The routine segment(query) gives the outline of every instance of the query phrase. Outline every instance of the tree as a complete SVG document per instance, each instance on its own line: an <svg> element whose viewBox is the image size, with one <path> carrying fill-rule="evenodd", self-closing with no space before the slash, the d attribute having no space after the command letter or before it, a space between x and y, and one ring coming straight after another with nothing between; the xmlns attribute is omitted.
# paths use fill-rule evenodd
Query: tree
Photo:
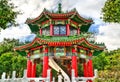
<svg viewBox="0 0 120 82"><path fill-rule="evenodd" d="M105 52L103 52L97 56L93 58L93 62L95 69L102 70L104 70L106 65L110 62L109 61L106 57L106 56Z"/></svg>
<svg viewBox="0 0 120 82"><path fill-rule="evenodd" d="M120 55L119 57L120 53L120 49L112 51L105 53L101 54L94 58L94 67L99 69L98 75L99 77L100 78L96 79L97 80L93 82L120 82L120 78L119 80L120 74ZM106 59L107 61L105 64ZM104 67L104 69L100 69L103 68ZM98 79L101 78L103 79Z"/></svg>
<svg viewBox="0 0 120 82"><path fill-rule="evenodd" d="M13 11L14 7L15 8L13 4L8 2L10 1L8 0L0 0L0 29L5 29L9 27L9 26L16 25L15 19L18 13L18 12Z"/></svg>
<svg viewBox="0 0 120 82"><path fill-rule="evenodd" d="M37 69L36 76L38 77L42 76L42 63L38 63L40 64L37 64L36 69Z"/></svg>
<svg viewBox="0 0 120 82"><path fill-rule="evenodd" d="M12 64L11 64L12 66L12 70L15 71L16 71L17 75L17 77L22 77L23 76L23 72L26 68L26 64L27 60L24 56L17 55L19 56L14 56L12 59Z"/></svg>
<svg viewBox="0 0 120 82"><path fill-rule="evenodd" d="M1 42L0 45L0 55L7 52L12 51L13 51L13 48L17 45L19 45L19 41L14 39L3 39L5 40Z"/></svg>
<svg viewBox="0 0 120 82"><path fill-rule="evenodd" d="M24 57L19 55L15 55L13 54L17 54L13 52L7 52L3 54L0 56L0 68L1 72L0 70L0 75L4 72L8 73L7 74L7 75L11 75L12 71L16 71L17 73L17 77L22 77L23 76L23 72L25 68L26 70L26 65L27 59Z"/></svg>
<svg viewBox="0 0 120 82"><path fill-rule="evenodd" d="M10 52L9 52L2 54L0 57L0 66L1 64L0 69L1 70L0 74L1 76L2 72L6 72L8 76L12 71L12 65L11 67L12 62L12 59L13 55L12 54L14 53Z"/></svg>
<svg viewBox="0 0 120 82"><path fill-rule="evenodd" d="M111 22L120 23L120 0L107 0L105 3L104 7L102 8L103 18L102 16L103 21L107 22Z"/></svg>
<svg viewBox="0 0 120 82"><path fill-rule="evenodd" d="M14 39L10 40L12 39L4 39L4 41L0 43L0 76L1 78L1 74L4 72L8 73L7 74L7 75L11 75L12 71L17 71L17 77L21 77L23 74L23 70L27 68L26 67L27 58L23 56L21 56L16 52L12 49L17 45L19 45L19 41Z"/></svg>

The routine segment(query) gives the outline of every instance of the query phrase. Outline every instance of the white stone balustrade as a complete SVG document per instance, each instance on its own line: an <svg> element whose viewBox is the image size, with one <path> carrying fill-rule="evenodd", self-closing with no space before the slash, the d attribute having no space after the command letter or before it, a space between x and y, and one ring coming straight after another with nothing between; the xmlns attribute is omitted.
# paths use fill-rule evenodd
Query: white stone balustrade
<svg viewBox="0 0 120 82"><path fill-rule="evenodd" d="M73 68L72 70L72 76L71 74L72 81L70 82L86 82L88 80L93 80L98 77L97 70L95 68L94 73L95 74L94 77L75 77L75 73Z"/></svg>
<svg viewBox="0 0 120 82"><path fill-rule="evenodd" d="M16 78L16 71L13 71L12 76L12 78L6 78L6 73L4 72L1 77L0 82L31 82L29 81L34 80L34 82L44 82L42 81L46 82L50 82L50 69L48 69L47 72L47 77L45 78L40 77L34 78L27 78L27 71L25 69L24 72L23 78Z"/></svg>

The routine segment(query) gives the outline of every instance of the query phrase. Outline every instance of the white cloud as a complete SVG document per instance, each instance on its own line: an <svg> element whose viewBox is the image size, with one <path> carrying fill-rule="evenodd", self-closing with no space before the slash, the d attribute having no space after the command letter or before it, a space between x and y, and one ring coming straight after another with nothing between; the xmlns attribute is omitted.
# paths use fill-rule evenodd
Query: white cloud
<svg viewBox="0 0 120 82"><path fill-rule="evenodd" d="M1 42L4 38L8 38L13 39L11 38L19 39L24 37L30 35L30 30L28 29L29 27L27 25L23 24L24 25L20 25L20 27L11 27L4 30L1 30L0 36L0 40ZM22 26L22 27L21 28L21 26Z"/></svg>
<svg viewBox="0 0 120 82"><path fill-rule="evenodd" d="M13 38L18 39L22 39L25 40L22 38L26 38L25 37L30 35L31 33L29 27L25 24L24 24L26 20L26 19L31 17L33 18L37 16L42 12L44 8L46 8L50 9L49 5L50 6L52 6L54 2L54 0L47 0L49 1L41 0L11 0L11 2L12 2L18 7L14 10L17 11L22 11L20 12L24 14L20 15L19 14L16 20L16 21L21 25L17 27L13 27L3 30L1 30L0 35L0 42L5 38L11 38L11 39ZM19 40L21 41L23 40Z"/></svg>
<svg viewBox="0 0 120 82"><path fill-rule="evenodd" d="M50 9L54 2L54 0L50 0L46 1L42 0L12 0L12 2L16 5L14 6L18 6L19 7L15 10L20 10L23 14L22 15L18 15L17 20L20 24L21 22L24 23L25 22L27 18L34 18L38 16L43 10L45 8L46 8Z"/></svg>
<svg viewBox="0 0 120 82"><path fill-rule="evenodd" d="M49 10L56 10L58 5L58 3L56 3L60 0L12 0L13 3L17 6L19 7L15 10L19 10L24 14L19 16L18 15L17 21L21 22L25 22L26 20L26 18L32 17L32 18L36 17L42 12L44 8L47 8ZM73 1L69 0L63 0L62 3L62 7L64 11L74 9L72 8L76 8L80 14L85 16L95 18L93 19L98 19L100 18L101 8L103 7L106 0L77 0L75 1L71 0Z"/></svg>
<svg viewBox="0 0 120 82"><path fill-rule="evenodd" d="M111 24L107 24L99 27L99 31L100 31L99 35L97 36L97 40L95 41L100 42L104 42L106 46L109 50L113 50L119 48L120 48L120 24L113 23Z"/></svg>
<svg viewBox="0 0 120 82"><path fill-rule="evenodd" d="M70 3L73 4L73 6L70 7L66 5L67 6L67 9L76 8L78 10L79 14L83 15L88 17L91 17L95 19L99 19L100 18L100 14L101 14L101 8L103 8L104 4L106 0L75 0L75 1L71 1ZM76 4L74 5L74 4ZM70 0L69 0L70 1Z"/></svg>

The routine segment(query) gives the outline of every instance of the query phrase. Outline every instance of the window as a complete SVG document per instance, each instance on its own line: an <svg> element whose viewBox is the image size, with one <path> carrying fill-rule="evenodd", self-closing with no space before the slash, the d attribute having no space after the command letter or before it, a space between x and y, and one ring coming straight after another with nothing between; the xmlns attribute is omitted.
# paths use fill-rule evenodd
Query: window
<svg viewBox="0 0 120 82"><path fill-rule="evenodd" d="M54 26L54 33L52 34L57 35L66 35L66 26Z"/></svg>

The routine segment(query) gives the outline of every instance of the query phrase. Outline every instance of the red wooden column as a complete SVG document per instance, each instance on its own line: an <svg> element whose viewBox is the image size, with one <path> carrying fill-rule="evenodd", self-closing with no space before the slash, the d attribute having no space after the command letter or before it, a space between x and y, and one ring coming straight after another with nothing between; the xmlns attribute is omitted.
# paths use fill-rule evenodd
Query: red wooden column
<svg viewBox="0 0 120 82"><path fill-rule="evenodd" d="M67 33L66 35L69 36L70 34L70 24L68 24L66 25Z"/></svg>
<svg viewBox="0 0 120 82"><path fill-rule="evenodd" d="M42 35L42 29L41 27L39 31L40 35Z"/></svg>
<svg viewBox="0 0 120 82"><path fill-rule="evenodd" d="M84 73L84 77L93 77L94 76L93 72L93 68L92 61L90 58L88 62L84 62L83 65ZM91 51L87 51L89 57L90 56L91 57L92 56L92 52Z"/></svg>
<svg viewBox="0 0 120 82"><path fill-rule="evenodd" d="M90 58L89 61L84 63L83 64L84 73L84 77L93 77L94 75L93 71L93 67L92 60ZM92 56L92 52L91 51L87 51L89 57L90 56L91 57Z"/></svg>
<svg viewBox="0 0 120 82"><path fill-rule="evenodd" d="M79 36L80 32L80 28L77 29L77 33Z"/></svg>
<svg viewBox="0 0 120 82"><path fill-rule="evenodd" d="M76 55L77 53L75 48L72 48L72 55L73 53L72 60L72 69L76 70L75 71L75 76L77 77L78 76L77 65L77 56Z"/></svg>
<svg viewBox="0 0 120 82"><path fill-rule="evenodd" d="M89 77L93 77L94 76L93 67L92 59L89 59L88 64L88 70L89 74L88 72ZM90 50L88 55L91 57L92 56L92 52Z"/></svg>
<svg viewBox="0 0 120 82"><path fill-rule="evenodd" d="M84 77L88 77L87 63L85 61L83 64L83 69Z"/></svg>
<svg viewBox="0 0 120 82"><path fill-rule="evenodd" d="M27 57L28 55L27 66L27 77L31 77L31 75L32 63L30 59L30 53L28 53Z"/></svg>
<svg viewBox="0 0 120 82"><path fill-rule="evenodd" d="M36 77L36 63L33 63L32 66L32 72L31 77Z"/></svg>
<svg viewBox="0 0 120 82"><path fill-rule="evenodd" d="M43 72L42 76L45 77L47 77L47 71L49 67L48 64L48 54L47 56L48 52L48 48L45 48L44 46L44 51L43 64Z"/></svg>
<svg viewBox="0 0 120 82"><path fill-rule="evenodd" d="M54 35L53 34L53 26L54 25L50 24L50 36Z"/></svg>

